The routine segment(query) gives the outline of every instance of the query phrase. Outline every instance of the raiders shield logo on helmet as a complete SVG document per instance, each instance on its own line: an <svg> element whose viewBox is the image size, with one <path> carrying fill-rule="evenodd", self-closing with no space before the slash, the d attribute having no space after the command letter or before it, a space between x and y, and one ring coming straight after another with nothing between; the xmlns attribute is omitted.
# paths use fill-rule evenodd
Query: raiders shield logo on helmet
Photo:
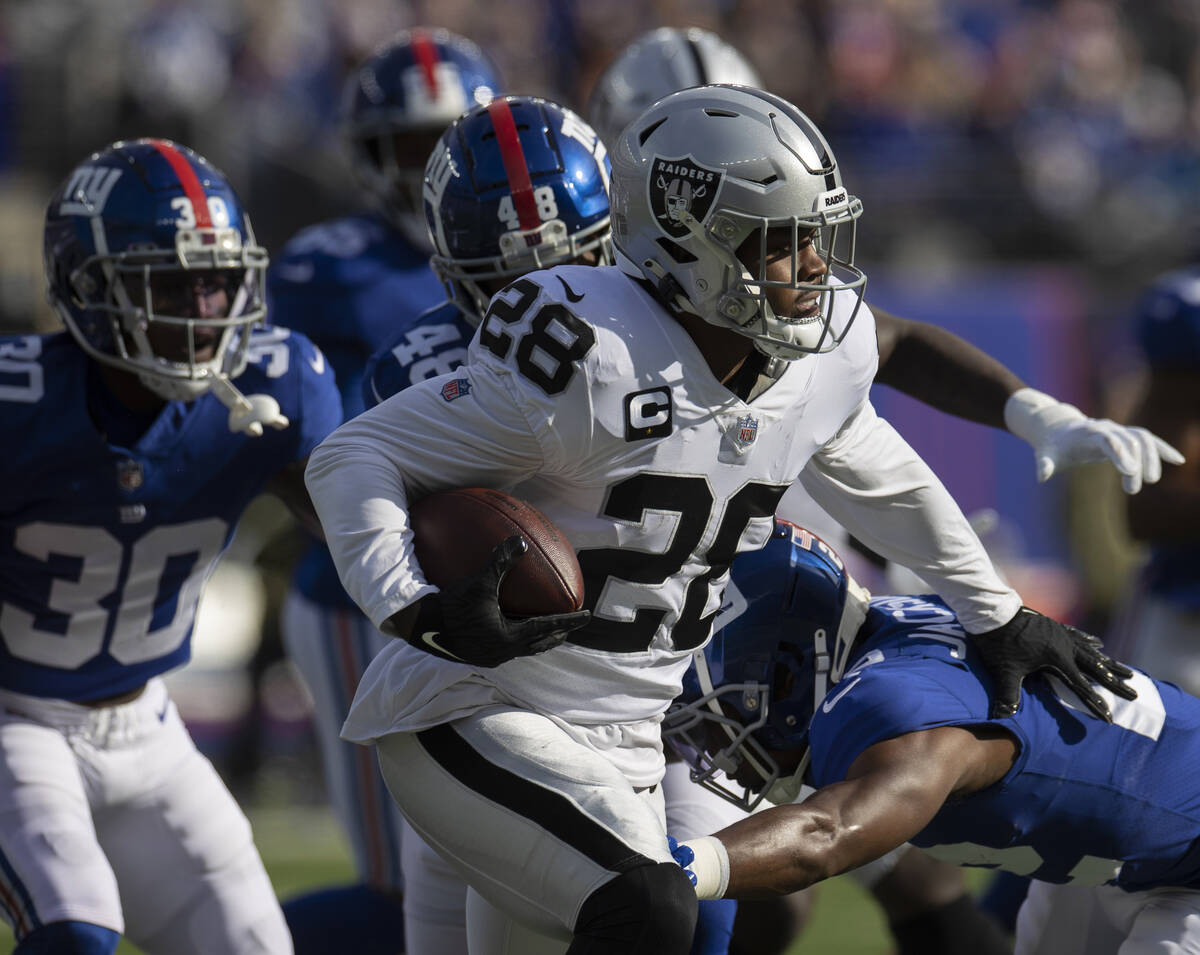
<svg viewBox="0 0 1200 955"><path fill-rule="evenodd" d="M670 159L656 156L653 161L649 183L649 202L659 228L673 239L683 238L690 234L680 218L681 212L688 212L703 224L712 207L724 178L724 170L705 167L689 157Z"/></svg>

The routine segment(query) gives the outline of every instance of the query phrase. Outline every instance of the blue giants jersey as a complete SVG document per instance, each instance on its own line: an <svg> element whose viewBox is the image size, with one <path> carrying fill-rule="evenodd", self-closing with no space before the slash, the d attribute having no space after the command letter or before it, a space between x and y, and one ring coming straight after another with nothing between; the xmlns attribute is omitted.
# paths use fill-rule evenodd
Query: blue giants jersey
<svg viewBox="0 0 1200 955"><path fill-rule="evenodd" d="M364 214L342 218L306 228L289 241L268 271L268 313L272 323L299 330L320 347L332 365L341 395L346 421L365 410L361 399L363 372L369 358L395 336L396 329L446 297L442 287L429 267L427 254L415 248L397 230L377 216ZM355 607L342 588L326 547L314 544L298 564L294 584L300 592L316 603L349 609Z"/></svg>
<svg viewBox="0 0 1200 955"><path fill-rule="evenodd" d="M1090 716L1082 702L1055 678L1034 677L1026 681L1017 714L998 721L988 720L989 680L967 636L952 613L937 597L887 597L873 600L854 663L817 710L811 725L812 782L819 787L843 779L854 758L875 742L931 727L993 723L1015 735L1020 751L1014 766L999 784L947 803L912 842L939 857L961 864L1004 869L1047 882L1112 883L1132 891L1166 885L1200 887L1200 700L1136 671L1133 683L1139 698L1126 702L1101 689L1113 713L1112 725Z"/></svg>
<svg viewBox="0 0 1200 955"><path fill-rule="evenodd" d="M266 329L252 334L247 370L235 380L243 393L272 395L291 424L283 430L266 429L260 438L229 431L228 409L209 393L190 403L169 402L129 448L111 442L92 420L98 395L105 395L93 363L66 334L0 339L0 432L6 450L0 462L0 681L7 690L84 702L125 692L188 659L196 606L203 585L246 506L288 462L302 461L342 417L333 377L321 354L307 339L283 329ZM129 414L108 400L111 431Z"/></svg>
<svg viewBox="0 0 1200 955"><path fill-rule="evenodd" d="M367 407L373 407L416 382L452 371L465 362L468 344L474 335L474 329L455 304L446 302L418 316L406 326L396 330L393 337L369 362L363 379L362 398Z"/></svg>

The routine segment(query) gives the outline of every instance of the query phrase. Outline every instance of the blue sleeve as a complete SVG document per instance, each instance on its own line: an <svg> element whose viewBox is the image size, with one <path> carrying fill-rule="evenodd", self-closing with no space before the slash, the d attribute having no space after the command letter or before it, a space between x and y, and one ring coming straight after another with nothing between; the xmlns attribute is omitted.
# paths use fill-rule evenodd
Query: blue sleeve
<svg viewBox="0 0 1200 955"><path fill-rule="evenodd" d="M737 901L732 899L720 899L699 901L697 923L693 938L693 943L689 955L728 955L732 937L734 921L737 913Z"/></svg>
<svg viewBox="0 0 1200 955"><path fill-rule="evenodd" d="M389 348L384 348L372 355L365 368L361 385L364 408L371 409L408 385L407 376L402 374L397 362Z"/></svg>
<svg viewBox="0 0 1200 955"><path fill-rule="evenodd" d="M946 666L938 661L916 661L909 659L884 662L848 673L830 692L815 714L810 727L811 775L814 787L820 787L844 780L850 766L861 753L876 743L911 732L940 726L984 722L980 717L980 698L986 714L986 694L969 672Z"/></svg>
<svg viewBox="0 0 1200 955"><path fill-rule="evenodd" d="M422 313L391 336L386 345L375 352L366 364L361 388L362 398L367 408L373 407L419 381L454 371L465 363L469 345L475 331L455 306L444 303Z"/></svg>
<svg viewBox="0 0 1200 955"><path fill-rule="evenodd" d="M343 417L342 401L331 366L318 347L302 334L294 331L291 336L292 349L300 370L298 419L290 424L296 429L293 439L295 444L294 460L304 460L324 438L342 423Z"/></svg>

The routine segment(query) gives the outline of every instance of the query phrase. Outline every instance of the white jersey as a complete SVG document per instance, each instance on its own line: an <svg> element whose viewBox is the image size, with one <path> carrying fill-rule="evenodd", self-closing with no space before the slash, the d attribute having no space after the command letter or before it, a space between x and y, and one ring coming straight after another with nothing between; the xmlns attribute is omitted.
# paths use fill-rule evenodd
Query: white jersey
<svg viewBox="0 0 1200 955"><path fill-rule="evenodd" d="M344 585L376 625L431 590L415 561L405 502L446 487L485 486L506 490L542 509L579 552L593 621L558 648L483 671L442 660L399 642L377 657L362 680L343 735L363 742L391 732L422 729L494 701L523 704L573 727L598 748L657 746L657 721L676 694L693 650L707 641L735 553L763 545L770 533L777 501L818 450L829 459L813 479L815 488L845 485L849 445L876 438L879 424L866 397L878 362L873 318L865 305L837 350L791 363L771 387L746 403L717 382L692 339L643 287L616 268L566 266L520 278L493 301L462 369L415 385L340 428L312 456L307 479ZM872 465L871 510L897 461L886 441ZM919 542L932 536L921 525L937 518L909 508L903 530ZM855 296L847 291L836 308L852 308ZM982 588L989 565L978 547Z"/></svg>

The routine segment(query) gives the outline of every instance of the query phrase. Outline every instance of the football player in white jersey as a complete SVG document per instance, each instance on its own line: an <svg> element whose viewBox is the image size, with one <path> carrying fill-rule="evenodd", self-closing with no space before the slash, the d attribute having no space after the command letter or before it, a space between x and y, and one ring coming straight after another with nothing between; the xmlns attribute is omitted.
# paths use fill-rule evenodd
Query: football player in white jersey
<svg viewBox="0 0 1200 955"><path fill-rule="evenodd" d="M877 359L873 317L861 303L862 273L853 263L853 234L862 205L842 185L836 163L821 134L797 108L770 93L735 87L703 87L668 96L627 129L615 153L613 187L615 267L563 267L522 277L494 298L461 369L420 383L343 426L314 453L306 477L344 585L375 624L406 638L382 650L361 681L343 736L375 744L388 787L415 829L458 869L486 902L578 952L687 953L695 915L695 894L670 862L662 816L660 722L695 648L707 641L734 554L766 542L778 500L794 478L870 547L936 583L997 673L997 711L1015 708L1022 676L1043 665L1057 666L1089 706L1108 711L1087 677L1127 695L1119 670L1090 639L1022 607L1019 596L998 577L962 514L931 471L873 410L867 398ZM434 490L471 484L505 488L541 507L577 546L587 582L585 612L513 622L497 609L497 579L521 554L519 538L498 547L493 565L476 578L439 592L426 581L413 556L407 502ZM503 951L505 938L471 936L473 952Z"/></svg>
<svg viewBox="0 0 1200 955"><path fill-rule="evenodd" d="M872 305L880 354L876 383L888 384L940 410L1015 433L1034 448L1039 481L1046 481L1058 468L1107 459L1121 475L1124 489L1131 494L1160 479L1163 461L1179 464L1179 453L1149 431L1085 417L1079 410L1030 387L1004 366L939 326L901 318ZM642 34L621 50L599 78L589 99L588 116L606 143L615 144L624 128L654 101L680 89L714 83L762 86L755 68L742 53L715 34L699 28L662 27ZM991 926L978 924L968 906L970 896L960 869L917 854L896 852L851 874L881 902L901 952L932 953L939 938L963 951L986 952L995 933ZM858 578L878 590L888 589L884 569L796 484L783 496L778 515L814 530L836 545ZM706 791L692 791L685 766L671 766L664 783L671 832L702 834L733 822L739 811ZM778 912L774 917L739 919L739 931L754 931L754 950L787 947L783 936L766 940L763 926L791 935ZM726 905L724 916L701 905L701 929L729 932L716 923L733 919ZM754 907L779 909L782 899L751 902Z"/></svg>
<svg viewBox="0 0 1200 955"><path fill-rule="evenodd" d="M48 297L67 330L0 340L0 428L7 451L0 463L0 714L0 912L13 929L19 954L109 955L123 934L149 955L291 955L292 942L245 817L209 762L196 750L160 675L187 662L199 595L251 498L271 488L317 527L301 477L308 453L341 420L341 403L325 359L306 338L283 329L261 329L266 256L236 195L222 174L192 150L158 138L115 143L79 163L49 202L43 230Z"/></svg>

